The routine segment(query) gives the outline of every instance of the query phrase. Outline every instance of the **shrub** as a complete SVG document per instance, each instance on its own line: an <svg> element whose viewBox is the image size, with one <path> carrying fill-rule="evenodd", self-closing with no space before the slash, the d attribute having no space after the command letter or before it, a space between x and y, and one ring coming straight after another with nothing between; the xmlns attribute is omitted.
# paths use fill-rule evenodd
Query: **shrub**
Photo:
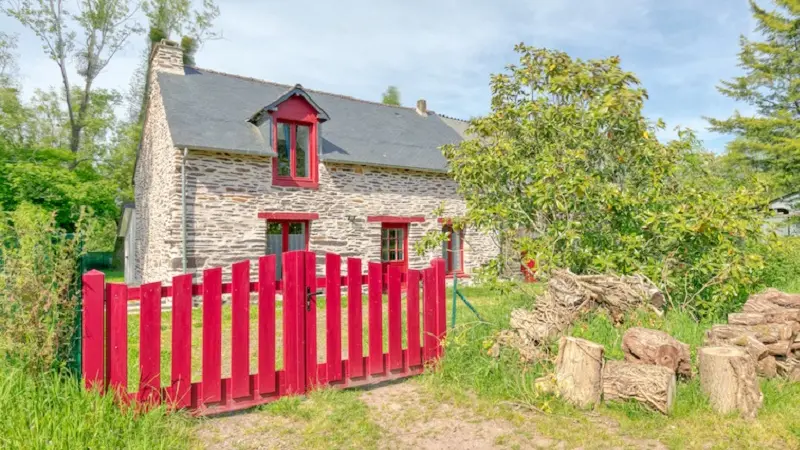
<svg viewBox="0 0 800 450"><path fill-rule="evenodd" d="M767 287L774 287L783 290L795 292L800 292L800 237L782 237L777 239L773 245L766 249L764 253L765 267L761 277L762 284Z"/></svg>
<svg viewBox="0 0 800 450"><path fill-rule="evenodd" d="M21 204L15 211L8 213L0 223L0 236L4 237L0 245L0 350L0 354L30 373L37 373L54 369L66 361L75 327L76 309L79 300L76 285L76 263L80 250L79 240L57 227L54 214L32 204ZM78 220L77 230L82 228L82 220Z"/></svg>

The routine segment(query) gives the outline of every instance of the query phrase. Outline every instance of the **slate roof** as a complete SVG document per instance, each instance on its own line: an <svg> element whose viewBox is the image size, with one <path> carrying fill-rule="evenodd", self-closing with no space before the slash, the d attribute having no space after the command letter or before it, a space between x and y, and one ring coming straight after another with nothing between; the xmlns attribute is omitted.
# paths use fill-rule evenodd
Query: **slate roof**
<svg viewBox="0 0 800 450"><path fill-rule="evenodd" d="M459 142L463 139L457 130L432 111L427 117L419 115L413 108L391 106L307 89L307 93L330 118L320 127L323 140L321 159L326 161L443 172L447 170L446 161L439 148L445 144ZM292 86L251 79L187 66L184 76L159 72L158 79L174 146L182 148L214 150L275 156L268 144L268 136L263 136L259 128L248 122L253 115L285 94Z"/></svg>

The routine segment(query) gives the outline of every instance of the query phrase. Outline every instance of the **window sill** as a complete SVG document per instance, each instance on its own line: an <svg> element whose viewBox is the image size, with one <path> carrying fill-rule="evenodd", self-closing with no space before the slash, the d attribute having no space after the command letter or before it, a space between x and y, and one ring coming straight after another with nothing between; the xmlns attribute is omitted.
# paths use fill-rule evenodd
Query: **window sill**
<svg viewBox="0 0 800 450"><path fill-rule="evenodd" d="M313 189L317 189L319 185L318 181L310 180L302 180L287 178L282 178L275 177L273 180L273 186L291 187L308 188Z"/></svg>
<svg viewBox="0 0 800 450"><path fill-rule="evenodd" d="M450 273L445 275L446 280L447 279L454 279L452 278L467 279L472 277L468 274L463 272L457 272L455 273Z"/></svg>

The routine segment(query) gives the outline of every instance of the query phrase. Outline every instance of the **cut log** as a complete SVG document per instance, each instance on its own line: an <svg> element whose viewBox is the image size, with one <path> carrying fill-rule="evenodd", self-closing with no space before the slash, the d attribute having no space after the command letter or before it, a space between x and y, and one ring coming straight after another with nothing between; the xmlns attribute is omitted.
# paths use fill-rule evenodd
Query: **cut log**
<svg viewBox="0 0 800 450"><path fill-rule="evenodd" d="M767 344L774 343L783 340L787 340L791 339L793 335L791 326L784 323L781 324L745 325L714 325L711 329L707 331L707 338L711 340L731 340L739 338L744 335L749 335L754 337L761 342Z"/></svg>
<svg viewBox="0 0 800 450"><path fill-rule="evenodd" d="M761 293L750 296L749 301L752 299L762 299L781 307L790 308L800 308L800 294L791 294L782 292L776 289L770 288Z"/></svg>
<svg viewBox="0 0 800 450"><path fill-rule="evenodd" d="M664 414L669 414L673 407L676 389L676 376L674 371L669 368L658 365L649 365L617 361L607 361L603 373L603 396L605 401L634 399Z"/></svg>
<svg viewBox="0 0 800 450"><path fill-rule="evenodd" d="M709 397L712 408L719 413L726 414L738 410L744 418L754 418L763 401L756 375L755 365L752 359L744 350L731 347L704 347L699 349L698 354L701 388Z"/></svg>
<svg viewBox="0 0 800 450"><path fill-rule="evenodd" d="M663 331L634 327L626 331L622 340L622 349L625 355L625 360L632 363L657 365L665 367L683 376L692 377L690 350L688 345L677 340Z"/></svg>
<svg viewBox="0 0 800 450"><path fill-rule="evenodd" d="M765 314L761 313L730 313L728 316L728 323L732 325L757 325L766 323L766 319Z"/></svg>
<svg viewBox="0 0 800 450"><path fill-rule="evenodd" d="M760 360L757 364L757 375L767 378L773 378L777 376L777 362L775 356L769 355Z"/></svg>
<svg viewBox="0 0 800 450"><path fill-rule="evenodd" d="M569 402L582 408L590 407L599 403L602 392L602 375L604 346L582 339L564 336L560 338L558 355L556 361L556 385L561 396Z"/></svg>
<svg viewBox="0 0 800 450"><path fill-rule="evenodd" d="M791 344L790 349L794 351L795 350L800 350L800 342L799 342L796 341Z"/></svg>
<svg viewBox="0 0 800 450"><path fill-rule="evenodd" d="M787 358L785 361L776 361L777 367L777 374L791 381L795 382L800 381L800 360L793 358Z"/></svg>
<svg viewBox="0 0 800 450"><path fill-rule="evenodd" d="M730 340L711 339L707 339L705 343L706 346L729 346L740 347L746 351L752 358L756 362L768 355L768 350L766 345L762 343L752 336L748 335L742 335Z"/></svg>
<svg viewBox="0 0 800 450"><path fill-rule="evenodd" d="M769 355L778 356L787 356L791 349L792 341L787 340L785 341L779 341L775 343L770 344L766 344Z"/></svg>
<svg viewBox="0 0 800 450"><path fill-rule="evenodd" d="M746 302L743 306L742 312L749 313L759 313L776 312L785 310L786 309L773 303L765 298L756 296L751 296Z"/></svg>

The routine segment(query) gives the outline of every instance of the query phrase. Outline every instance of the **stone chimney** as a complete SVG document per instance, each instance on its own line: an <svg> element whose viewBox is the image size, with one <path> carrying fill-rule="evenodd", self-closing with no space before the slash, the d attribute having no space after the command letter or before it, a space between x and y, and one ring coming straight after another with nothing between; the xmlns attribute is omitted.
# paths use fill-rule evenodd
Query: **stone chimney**
<svg viewBox="0 0 800 450"><path fill-rule="evenodd" d="M419 115L423 116L427 116L428 114L427 106L426 101L425 99L419 99L416 104L416 111Z"/></svg>
<svg viewBox="0 0 800 450"><path fill-rule="evenodd" d="M165 39L153 46L150 57L150 69L152 74L161 72L184 75L183 52L179 43Z"/></svg>

